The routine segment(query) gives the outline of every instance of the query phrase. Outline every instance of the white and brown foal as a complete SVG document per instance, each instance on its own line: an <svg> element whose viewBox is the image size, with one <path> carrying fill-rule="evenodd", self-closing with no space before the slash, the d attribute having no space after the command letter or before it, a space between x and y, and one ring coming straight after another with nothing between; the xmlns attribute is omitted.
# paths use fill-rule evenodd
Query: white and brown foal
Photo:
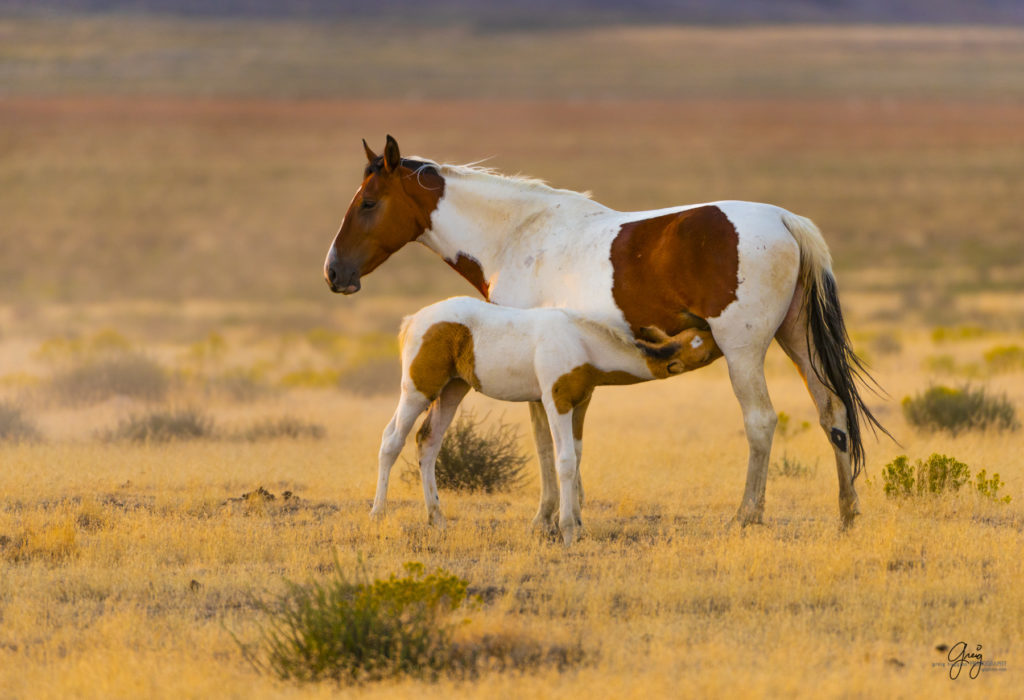
<svg viewBox="0 0 1024 700"><path fill-rule="evenodd" d="M559 527L566 544L571 544L580 521L579 466L584 416L595 386L630 384L681 373L706 364L722 355L709 331L689 328L670 338L657 329L641 329L639 338L591 321L576 312L555 308L518 309L494 305L469 297L456 297L428 306L404 320L401 331L402 387L400 402L382 437L377 487L371 517L384 516L390 471L418 417L430 408L417 437L419 467L429 522L443 526L434 468L444 434L459 404L471 387L492 398L509 401L540 401L546 413L553 443L560 494Z"/></svg>

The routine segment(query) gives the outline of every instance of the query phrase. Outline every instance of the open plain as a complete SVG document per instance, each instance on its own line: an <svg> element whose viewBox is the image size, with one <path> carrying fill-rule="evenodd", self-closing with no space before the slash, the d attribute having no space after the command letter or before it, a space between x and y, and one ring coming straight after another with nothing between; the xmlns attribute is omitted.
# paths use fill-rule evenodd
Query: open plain
<svg viewBox="0 0 1024 700"><path fill-rule="evenodd" d="M462 679L386 681L345 689L357 696L843 696L1012 696L1024 673L1024 481L1019 432L924 433L906 424L899 402L936 384L982 386L1024 412L1024 279L1019 202L1024 200L1024 33L1008 29L850 28L644 29L482 34L469 29L425 31L401 42L374 27L73 17L4 19L0 126L0 398L35 428L33 439L0 439L0 697L317 697L337 694L334 684L298 685L256 673L235 643L253 639L261 616L252 598L363 560L370 575L386 576L412 560L459 574L480 598L459 636L502 635L583 650L582 661ZM522 489L497 495L441 493L448 530L427 528L418 483L393 479L390 517L380 525L368 520L379 436L398 398L396 330L403 314L471 287L423 249L404 250L367 279L355 298L331 296L322 280L321 262L362 172L361 137L377 148L387 132L397 137L406 153L534 175L625 210L735 197L773 202L815 219L829 241L852 338L886 393L867 402L900 443L867 437L867 471L857 481L863 514L850 531L839 531L835 469L799 375L776 347L768 355L769 388L782 420L773 451L765 526L742 529L732 523L745 478L746 442L723 362L673 380L599 390L589 414L584 453L584 535L570 550L529 530L539 490L534 460ZM883 491L883 467L900 453L918 460L938 451L1002 477L1009 504L982 497L971 487L951 496L890 500ZM167 442L116 439L130 418L165 409L190 411L206 420L207 435ZM488 421L514 423L530 453L526 409L471 396L466 405ZM983 645L986 672L952 680L943 645ZM106 362L130 377L117 390L85 384L74 372ZM276 499L237 499L262 486Z"/></svg>

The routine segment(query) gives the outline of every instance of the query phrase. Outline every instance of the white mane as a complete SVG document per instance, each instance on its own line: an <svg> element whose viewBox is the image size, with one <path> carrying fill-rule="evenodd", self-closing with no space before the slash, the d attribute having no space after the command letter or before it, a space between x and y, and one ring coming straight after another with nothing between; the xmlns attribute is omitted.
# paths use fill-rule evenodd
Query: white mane
<svg viewBox="0 0 1024 700"><path fill-rule="evenodd" d="M525 189L559 195L573 195L590 199L592 194L588 191L581 192L572 190L555 188L547 184L544 180L519 174L513 175L507 175L489 167L482 166L477 163L461 164L439 164L429 159L414 156L409 159L421 161L426 165L422 167L434 167L446 178L451 177L482 180L498 180L516 184Z"/></svg>

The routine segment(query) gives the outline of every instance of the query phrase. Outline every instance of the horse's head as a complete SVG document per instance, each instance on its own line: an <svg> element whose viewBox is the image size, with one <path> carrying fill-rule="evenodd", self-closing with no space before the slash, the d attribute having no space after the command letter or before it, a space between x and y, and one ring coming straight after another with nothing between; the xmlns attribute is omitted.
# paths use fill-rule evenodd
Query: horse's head
<svg viewBox="0 0 1024 700"><path fill-rule="evenodd" d="M349 294L359 291L361 277L372 271L403 246L419 237L430 225L431 215L444 192L444 181L434 164L402 158L396 141L388 134L384 154L379 157L362 141L368 161L363 180L350 205L325 261L324 274L331 291Z"/></svg>

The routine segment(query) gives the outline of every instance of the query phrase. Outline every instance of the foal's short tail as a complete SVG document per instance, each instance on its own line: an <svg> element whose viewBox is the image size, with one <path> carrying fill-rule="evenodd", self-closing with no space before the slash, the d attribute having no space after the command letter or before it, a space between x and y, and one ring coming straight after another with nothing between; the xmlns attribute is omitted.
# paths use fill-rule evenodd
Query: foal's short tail
<svg viewBox="0 0 1024 700"><path fill-rule="evenodd" d="M846 410L848 446L854 478L859 474L865 460L861 429L861 419L891 438L891 434L885 429L865 405L857 385L858 381L872 389L881 388L868 372L864 364L853 351L843 318L834 277L831 271L831 259L827 246L816 225L808 219L786 212L781 218L798 243L801 254L801 281L804 287L804 305L807 321L807 342L811 366L817 377L843 404Z"/></svg>

